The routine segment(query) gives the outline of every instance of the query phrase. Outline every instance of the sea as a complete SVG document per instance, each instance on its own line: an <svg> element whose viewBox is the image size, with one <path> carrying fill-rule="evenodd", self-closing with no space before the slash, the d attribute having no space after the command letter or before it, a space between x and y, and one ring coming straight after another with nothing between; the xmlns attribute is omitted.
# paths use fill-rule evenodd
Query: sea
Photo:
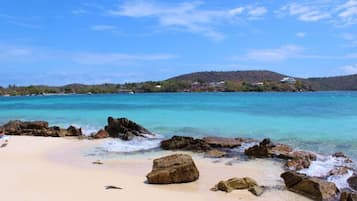
<svg viewBox="0 0 357 201"><path fill-rule="evenodd" d="M140 139L129 142L114 140L104 145L108 152L127 152L158 148L160 140L176 135L182 135L196 137L212 136L233 137L245 137L259 139L270 138L274 141L290 145L296 149L309 150L327 156L340 150L357 162L357 92L347 91L340 91L336 92L303 92L299 93L277 92L208 93L149 93L127 94L79 95L18 96L14 97L0 97L0 125L10 120L46 120L52 125L58 125L64 127L71 125L82 127L83 131L88 135L104 127L107 123L107 118L111 116L116 118L127 117L157 134L157 138L145 140Z"/></svg>

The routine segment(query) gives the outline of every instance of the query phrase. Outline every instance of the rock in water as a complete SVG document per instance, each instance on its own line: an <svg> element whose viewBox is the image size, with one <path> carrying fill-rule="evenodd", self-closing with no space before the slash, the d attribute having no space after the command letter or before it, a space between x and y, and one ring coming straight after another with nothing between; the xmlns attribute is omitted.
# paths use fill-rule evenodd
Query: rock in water
<svg viewBox="0 0 357 201"><path fill-rule="evenodd" d="M67 128L68 136L81 136L83 135L82 130L81 128L77 128L71 125L72 126L70 126Z"/></svg>
<svg viewBox="0 0 357 201"><path fill-rule="evenodd" d="M151 172L146 176L149 184L164 184L181 183L185 183L194 181L199 178L199 172L191 156L186 154L175 154L156 159L153 162L153 168Z"/></svg>
<svg viewBox="0 0 357 201"><path fill-rule="evenodd" d="M291 191L305 196L318 201L326 201L334 199L339 191L334 183L321 180L321 179L310 177L300 174L293 172L288 171L288 172L283 173L281 176L284 180L286 187Z"/></svg>
<svg viewBox="0 0 357 201"><path fill-rule="evenodd" d="M347 181L350 187L356 191L357 191L357 176L351 176Z"/></svg>
<svg viewBox="0 0 357 201"><path fill-rule="evenodd" d="M243 141L242 139L231 138L217 137L204 137L202 140L212 147L215 148L233 148L241 146L241 145Z"/></svg>
<svg viewBox="0 0 357 201"><path fill-rule="evenodd" d="M142 137L146 137L146 135L153 135L151 132L134 122L126 118L121 118L115 119L112 117L108 117L108 125L104 129L108 132L110 137L116 138L120 138L123 140L130 140L135 137L138 136Z"/></svg>
<svg viewBox="0 0 357 201"><path fill-rule="evenodd" d="M109 137L109 133L106 131L102 129L100 130L95 134L91 136L95 139L109 138L107 137Z"/></svg>
<svg viewBox="0 0 357 201"><path fill-rule="evenodd" d="M173 136L171 139L165 140L161 142L161 148L167 150L183 150L188 151L205 152L211 150L211 147L204 141L200 139L195 139L191 137L179 136Z"/></svg>

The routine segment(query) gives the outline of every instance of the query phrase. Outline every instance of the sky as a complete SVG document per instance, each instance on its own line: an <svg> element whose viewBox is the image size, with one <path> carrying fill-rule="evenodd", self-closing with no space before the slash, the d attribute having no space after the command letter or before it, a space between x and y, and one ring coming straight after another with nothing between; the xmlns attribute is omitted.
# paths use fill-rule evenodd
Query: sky
<svg viewBox="0 0 357 201"><path fill-rule="evenodd" d="M24 85L36 84L57 85L72 83L96 84L101 83L118 83L166 79L170 77L186 73L201 71L252 70L270 70L296 77L315 77L357 74L357 0L301 0L297 1L281 0L256 1L252 0L200 0L196 1L164 0L67 0L58 1L38 0L25 1L21 0L0 0L0 85L5 87L9 84Z"/></svg>

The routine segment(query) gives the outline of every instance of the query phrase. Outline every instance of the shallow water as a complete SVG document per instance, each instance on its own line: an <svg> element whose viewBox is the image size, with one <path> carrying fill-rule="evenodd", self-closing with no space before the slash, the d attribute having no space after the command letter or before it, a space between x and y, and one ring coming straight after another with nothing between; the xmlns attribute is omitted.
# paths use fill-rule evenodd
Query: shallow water
<svg viewBox="0 0 357 201"><path fill-rule="evenodd" d="M341 151L345 152L356 161L357 157L357 92L316 92L312 93L176 93L148 94L84 95L25 97L0 97L0 124L12 119L31 120L47 120L53 125L67 126L72 124L82 126L87 134L105 126L107 116L122 117L128 117L154 132L166 137L177 134L199 137L210 135L233 137L247 137L260 138L269 137L275 140L292 145L297 148L310 150L325 154Z"/></svg>

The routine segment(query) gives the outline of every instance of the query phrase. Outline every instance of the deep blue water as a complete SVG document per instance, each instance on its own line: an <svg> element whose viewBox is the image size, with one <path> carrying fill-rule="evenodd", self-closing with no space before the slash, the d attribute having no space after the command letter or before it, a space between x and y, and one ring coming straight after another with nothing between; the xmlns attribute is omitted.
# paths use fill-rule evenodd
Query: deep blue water
<svg viewBox="0 0 357 201"><path fill-rule="evenodd" d="M357 92L315 92L313 93L178 93L144 94L88 95L21 97L0 97L0 124L12 119L31 120L45 120L54 125L67 126L71 124L82 126L88 132L104 127L108 116L129 118L149 129L164 136L170 136L176 134L195 136L199 137L209 135L233 137L248 137L261 138L268 137L281 142L290 144L298 148L307 149L323 153L331 153L337 151L344 151L357 160Z"/></svg>

